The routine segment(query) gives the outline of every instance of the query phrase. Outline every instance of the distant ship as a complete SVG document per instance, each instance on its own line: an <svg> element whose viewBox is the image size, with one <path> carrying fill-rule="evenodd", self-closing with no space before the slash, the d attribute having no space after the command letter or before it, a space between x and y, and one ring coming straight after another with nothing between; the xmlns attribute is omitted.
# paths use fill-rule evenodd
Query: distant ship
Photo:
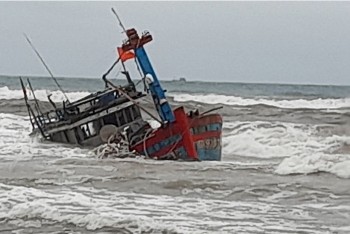
<svg viewBox="0 0 350 234"><path fill-rule="evenodd" d="M183 77L180 77L178 80L176 79L171 80L174 82L180 82L184 83L187 82L185 78Z"/></svg>
<svg viewBox="0 0 350 234"><path fill-rule="evenodd" d="M221 152L222 118L220 114L210 112L216 112L216 108L201 113L197 110L187 112L183 106L172 109L168 101L146 52L144 45L152 41L152 35L147 32L140 37L135 28L124 30L127 37L126 41L118 48L119 57L108 71L102 77L106 89L87 96L74 102L64 101L61 107L56 107L55 103L47 96L53 108L50 112L43 112L34 94L35 104L28 102L27 90L21 78L21 83L30 119L34 132L39 132L45 139L56 142L75 144L86 146L99 146L112 139L116 139L122 132L126 132L130 151L135 151L142 155L158 159L207 160L221 160ZM154 116L137 102L147 94L137 90L124 64L129 59L135 60L145 86L145 91L151 95L158 116ZM126 86L116 86L106 77L118 62L122 64L127 82ZM156 129L151 128L150 124L142 118L141 111L143 111L159 123L160 127ZM186 82L186 78L180 77L179 82ZM28 80L33 95L33 89Z"/></svg>

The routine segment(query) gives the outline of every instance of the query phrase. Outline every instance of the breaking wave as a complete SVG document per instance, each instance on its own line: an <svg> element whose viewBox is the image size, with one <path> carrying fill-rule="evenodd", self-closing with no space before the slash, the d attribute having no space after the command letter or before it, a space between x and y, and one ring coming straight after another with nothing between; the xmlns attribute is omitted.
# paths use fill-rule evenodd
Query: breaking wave
<svg viewBox="0 0 350 234"><path fill-rule="evenodd" d="M36 90L34 91L34 96L33 94L28 88L27 91L28 99L33 100L35 94L35 96L38 100L43 101L48 101L47 96L48 94L52 94L51 99L55 102L61 102L65 100L64 96L62 92L57 90L56 91L42 90ZM8 100L13 99L23 99L23 91L21 90L12 90L10 89L6 86L2 87L0 87L0 99ZM66 93L70 101L74 101L84 97L90 94L90 92L82 91L80 92L68 92Z"/></svg>
<svg viewBox="0 0 350 234"><path fill-rule="evenodd" d="M223 161L236 161L236 156L259 159L274 159L282 161L275 169L275 173L283 175L301 173L329 172L343 178L350 178L350 146L350 136L333 133L325 134L322 130L322 125L256 121L224 122L224 132L222 141L223 147ZM28 117L11 114L0 113L0 145L1 149L0 156L4 159L11 159L15 153L17 160L25 160L42 155L54 155L62 157L70 157L74 155L82 158L87 155L88 150L61 145L53 148L49 143L42 143L36 138L28 137L31 128ZM219 104L245 106L261 104L274 106L282 108L297 108L326 109L345 108L350 106L350 98L334 99L318 99L308 100L304 99L292 100L282 100L246 98L213 94L206 95L184 94L172 94L175 101L180 102L189 102L194 101L209 104ZM23 99L23 90L12 90L5 86L0 88L0 99ZM48 92L52 93L52 98L56 103L64 100L63 94L59 91L35 90L35 96L42 101L46 101ZM67 96L73 101L90 94L89 92L83 91L79 92L68 92ZM29 90L28 95L29 99L33 99L33 95ZM338 149L345 149L340 154Z"/></svg>
<svg viewBox="0 0 350 234"><path fill-rule="evenodd" d="M298 109L302 108L311 109L329 109L348 108L350 105L350 98L329 98L325 99L319 98L310 100L306 99L280 100L264 98L246 98L235 96L230 96L215 94L200 95L202 94L173 93L168 95L173 98L177 102L198 102L208 104L220 104L232 106L244 106L263 105L272 106L280 108L293 109ZM35 90L34 95L41 101L47 101L47 95L52 93L51 99L55 102L62 102L65 98L61 91L55 90L56 91L42 90ZM12 90L5 86L0 88L0 99L8 100L11 99L23 99L23 94L22 90ZM74 101L84 97L91 93L83 90L78 92L67 92L66 94L71 101ZM33 94L28 88L27 93L29 99L33 99Z"/></svg>
<svg viewBox="0 0 350 234"><path fill-rule="evenodd" d="M229 201L213 199L194 198L183 196L150 195L112 191L101 189L78 187L64 187L59 191L55 191L17 186L7 185L0 183L0 200L3 205L0 210L0 219L15 223L22 228L40 226L46 223L54 223L63 225L70 224L90 231L101 231L104 226L115 233L258 233L273 226L274 231L280 233L287 229L289 233L306 232L312 228L313 223L299 227L295 224L295 220L312 220L312 216L300 206L291 206L287 209L279 204L260 202ZM288 218L279 217L282 211ZM255 225L250 225L253 219Z"/></svg>
<svg viewBox="0 0 350 234"><path fill-rule="evenodd" d="M326 172L334 174L342 178L350 179L350 154L334 154L316 153L311 154L304 154L287 158L282 161L276 169L275 172L282 175L297 174L307 174L321 172Z"/></svg>
<svg viewBox="0 0 350 234"><path fill-rule="evenodd" d="M0 184L0 200L8 205L3 207L0 212L0 219L15 220L29 218L32 220L38 220L41 226L41 220L53 221L61 223L68 223L73 224L79 227L84 227L88 230L97 230L104 227L112 227L134 233L162 233L162 231L174 231L174 226L169 222L165 222L161 220L157 221L145 215L150 214L153 210L147 206L151 201L156 199L159 209L158 213L165 213L165 207L169 198L154 197L145 195L127 194L87 189L82 188L77 191L73 191L63 188L61 193L54 193L36 189L17 186L11 186ZM25 227L30 223L19 223L19 225ZM16 199L12 201L7 199L11 197ZM135 199L128 199L132 197Z"/></svg>
<svg viewBox="0 0 350 234"><path fill-rule="evenodd" d="M0 113L0 156L1 160L30 160L37 157L45 157L50 156L62 158L71 157L87 157L89 150L67 145L47 142L41 142L41 138L37 137L32 137L29 135L31 131L31 127L29 117L25 117L11 114Z"/></svg>
<svg viewBox="0 0 350 234"><path fill-rule="evenodd" d="M240 122L238 121L225 124L226 132L223 138L224 153L228 155L233 154L243 156L261 158L275 158L288 157L296 155L302 155L303 153L310 154L321 152L332 152L345 144L350 143L350 136L330 135L323 135L318 126L310 125L287 123L275 123L258 121L254 122Z"/></svg>
<svg viewBox="0 0 350 234"><path fill-rule="evenodd" d="M239 156L264 159L281 158L282 162L278 166L274 172L284 175L302 173L306 174L318 172L326 172L331 173L343 178L350 178L350 142L350 136L342 135L337 135L323 131L321 126L286 123L275 123L258 121L256 122L233 122L224 124L225 132L223 139L223 146L224 160L235 160L235 156Z"/></svg>
<svg viewBox="0 0 350 234"><path fill-rule="evenodd" d="M209 104L221 104L235 106L249 106L262 104L264 105L273 106L281 108L296 109L302 108L311 109L329 109L346 108L350 106L350 98L339 98L335 99L329 98L324 99L320 98L311 100L305 99L281 100L270 99L264 98L246 98L235 96L230 96L214 94L208 94L204 95L198 94L172 94L175 101L180 102L185 102L192 101Z"/></svg>
<svg viewBox="0 0 350 234"><path fill-rule="evenodd" d="M321 126L316 126L303 124L281 123L277 122L275 123L259 121L253 122L243 122L237 121L224 124L224 131L222 140L223 150L223 163L237 162L237 156L253 160L275 159L282 162L277 167L275 171L278 174L312 173L321 171L331 173L343 178L350 178L350 151L347 147L350 143L350 136L330 134L323 132ZM69 158L76 157L80 158L92 156L89 150L67 145L45 142L41 142L39 137L30 137L31 126L28 117L11 114L0 113L0 156L2 160L30 160L34 158L51 156L57 158Z"/></svg>

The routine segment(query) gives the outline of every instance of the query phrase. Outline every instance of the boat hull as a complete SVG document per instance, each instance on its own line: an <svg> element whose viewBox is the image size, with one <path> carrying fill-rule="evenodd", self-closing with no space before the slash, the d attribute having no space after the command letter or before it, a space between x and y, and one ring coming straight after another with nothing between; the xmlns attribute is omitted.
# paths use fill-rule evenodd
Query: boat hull
<svg viewBox="0 0 350 234"><path fill-rule="evenodd" d="M222 126L222 119L221 115L217 114L209 114L196 118L192 119L191 129L190 130L192 134L192 138L198 155L199 160L221 161L222 148L221 144Z"/></svg>
<svg viewBox="0 0 350 234"><path fill-rule="evenodd" d="M164 126L147 136L145 140L131 147L132 150L136 150L138 153L155 158L162 159L203 160L221 161L221 151L222 117L218 114L208 114L204 115L196 114L186 114L183 107L180 107L174 110L176 121L170 124Z"/></svg>

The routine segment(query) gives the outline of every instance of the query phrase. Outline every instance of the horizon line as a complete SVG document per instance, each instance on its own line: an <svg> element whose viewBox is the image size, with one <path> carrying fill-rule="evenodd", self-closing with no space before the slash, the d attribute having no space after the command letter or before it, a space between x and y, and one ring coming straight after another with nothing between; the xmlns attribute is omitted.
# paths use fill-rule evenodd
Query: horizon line
<svg viewBox="0 0 350 234"><path fill-rule="evenodd" d="M350 86L350 84L324 84L302 83L283 83L275 82L277 83L269 82L254 82L232 81L223 81L225 80L217 81L195 80L187 80L186 77L181 76L177 79L166 79L160 80L160 82L164 81L168 82L179 81L180 78L185 78L187 83L192 82L213 83L222 83L243 84L248 84L269 85L289 85L310 86L329 86L342 87L346 87ZM6 75L0 74L0 79L1 77L16 78L24 77L29 78L40 78L38 79L47 78L51 78L50 76L36 75ZM56 79L96 79L94 80L101 79L102 81L102 78L96 77L92 77L64 76L55 76ZM111 78L114 79L119 80L123 80L125 79L117 78ZM141 80L139 79L133 79L136 80Z"/></svg>

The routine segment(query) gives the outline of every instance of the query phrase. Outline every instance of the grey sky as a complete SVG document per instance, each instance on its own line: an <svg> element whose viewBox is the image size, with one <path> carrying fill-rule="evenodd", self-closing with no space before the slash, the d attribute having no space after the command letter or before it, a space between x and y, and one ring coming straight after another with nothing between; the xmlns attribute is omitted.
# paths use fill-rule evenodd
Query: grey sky
<svg viewBox="0 0 350 234"><path fill-rule="evenodd" d="M148 30L153 34L154 40L145 47L160 79L167 80L186 76L187 80L274 83L333 84L350 85L350 2L0 2L0 74L15 75L34 75L47 76L47 73L23 37L22 32L27 33L56 76L91 77L100 77L109 67L116 57L115 48L120 45L124 37L110 8L114 7L120 15L126 27L134 27L140 32Z"/></svg>

